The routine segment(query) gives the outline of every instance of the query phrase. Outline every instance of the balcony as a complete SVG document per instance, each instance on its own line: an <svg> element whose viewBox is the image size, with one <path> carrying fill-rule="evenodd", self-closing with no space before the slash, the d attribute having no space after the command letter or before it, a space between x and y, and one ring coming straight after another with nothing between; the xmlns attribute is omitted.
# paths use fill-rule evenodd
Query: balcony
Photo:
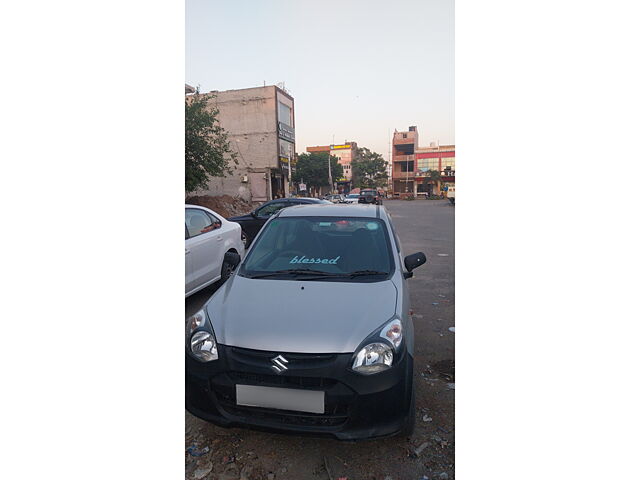
<svg viewBox="0 0 640 480"><path fill-rule="evenodd" d="M415 155L394 155L393 160L395 162L415 161Z"/></svg>

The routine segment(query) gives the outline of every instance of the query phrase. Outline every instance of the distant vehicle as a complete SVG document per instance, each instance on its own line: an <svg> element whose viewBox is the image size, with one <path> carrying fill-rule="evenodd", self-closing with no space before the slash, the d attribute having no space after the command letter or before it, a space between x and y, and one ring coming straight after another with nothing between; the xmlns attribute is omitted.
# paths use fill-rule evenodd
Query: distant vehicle
<svg viewBox="0 0 640 480"><path fill-rule="evenodd" d="M327 196L324 198L334 204L337 203L344 203L345 196L341 194L332 194Z"/></svg>
<svg viewBox="0 0 640 480"><path fill-rule="evenodd" d="M244 245L241 239L241 228L239 224L225 220L222 216L211 210L201 206L186 204L185 209L185 296L188 296L218 281L222 283L227 280L233 269L233 259L227 255L230 251L243 259L245 251Z"/></svg>
<svg viewBox="0 0 640 480"><path fill-rule="evenodd" d="M358 203L365 204L371 204L382 205L382 197L378 191L373 189L362 189L359 195Z"/></svg>
<svg viewBox="0 0 640 480"><path fill-rule="evenodd" d="M369 205L301 205L279 211L269 219L231 278L185 324L186 409L195 416L223 427L267 428L298 434L331 435L344 441L395 435L410 436L414 428L416 405L414 383L414 327L411 312L408 281L415 269L427 263L423 252L405 256L385 209Z"/></svg>
<svg viewBox="0 0 640 480"><path fill-rule="evenodd" d="M450 202L454 205L455 203L455 186L449 186L447 192L447 197Z"/></svg>
<svg viewBox="0 0 640 480"><path fill-rule="evenodd" d="M357 204L360 195L358 194L349 194L345 196L344 203L355 204Z"/></svg>
<svg viewBox="0 0 640 480"><path fill-rule="evenodd" d="M227 220L240 224L242 231L242 239L246 249L251 243L267 220L275 213L286 207L304 204L331 204L332 202L322 199L305 197L297 198L293 197L289 198L274 199L263 204L250 213L240 216L231 217Z"/></svg>

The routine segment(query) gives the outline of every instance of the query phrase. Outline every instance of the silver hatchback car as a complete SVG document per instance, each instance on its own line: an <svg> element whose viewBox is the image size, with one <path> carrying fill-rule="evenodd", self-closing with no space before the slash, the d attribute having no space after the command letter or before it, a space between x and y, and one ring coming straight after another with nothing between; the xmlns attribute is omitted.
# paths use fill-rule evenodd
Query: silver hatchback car
<svg viewBox="0 0 640 480"><path fill-rule="evenodd" d="M410 314L408 283L413 269L425 263L427 258L421 252L404 257L389 216L383 207L371 205L302 205L281 210L265 224L241 264L239 256L234 257L237 267L226 283L215 293L201 310L186 321L186 407L192 414L221 426L247 426L253 428L328 435L339 439L352 440L412 432L415 415L413 379L414 331Z"/></svg>

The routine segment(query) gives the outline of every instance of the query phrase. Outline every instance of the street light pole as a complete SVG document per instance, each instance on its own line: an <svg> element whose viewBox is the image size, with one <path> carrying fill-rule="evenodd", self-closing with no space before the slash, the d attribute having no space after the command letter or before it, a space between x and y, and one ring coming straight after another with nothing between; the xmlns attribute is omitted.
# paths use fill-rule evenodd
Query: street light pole
<svg viewBox="0 0 640 480"><path fill-rule="evenodd" d="M328 163L328 169L329 179L330 193L333 193L333 186L331 170L331 155L329 152Z"/></svg>

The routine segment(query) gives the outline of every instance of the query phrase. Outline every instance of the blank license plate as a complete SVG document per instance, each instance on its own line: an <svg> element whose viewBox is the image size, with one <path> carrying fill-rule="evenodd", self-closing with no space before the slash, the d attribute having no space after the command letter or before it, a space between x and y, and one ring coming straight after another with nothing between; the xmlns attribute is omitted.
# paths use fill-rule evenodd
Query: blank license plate
<svg viewBox="0 0 640 480"><path fill-rule="evenodd" d="M315 391L292 389L257 386L243 385L236 385L236 405L251 406L296 411L315 413L324 413L324 391Z"/></svg>

